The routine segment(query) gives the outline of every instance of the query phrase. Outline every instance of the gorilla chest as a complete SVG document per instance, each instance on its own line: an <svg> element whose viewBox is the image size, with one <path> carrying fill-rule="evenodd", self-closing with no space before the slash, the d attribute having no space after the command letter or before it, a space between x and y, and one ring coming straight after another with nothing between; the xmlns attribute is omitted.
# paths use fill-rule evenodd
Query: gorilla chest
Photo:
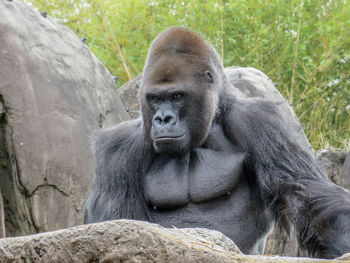
<svg viewBox="0 0 350 263"><path fill-rule="evenodd" d="M198 227L210 229L219 231L234 241L243 252L249 254L262 254L265 243L266 236L273 224L273 218L264 207L258 193L257 188L252 188L243 175L238 181L235 186L229 194L225 194L214 199L206 202L195 203L190 201L185 205L180 207L168 209L149 207L150 221L161 225L165 227L189 228Z"/></svg>
<svg viewBox="0 0 350 263"><path fill-rule="evenodd" d="M200 203L216 199L225 195L229 195L240 179L242 174L243 165L245 154L241 152L226 152L214 151L210 149L200 148L195 150L182 160L165 156L158 156L155 160L150 169L144 178L144 192L146 199L151 206L162 209L168 209L185 206L189 203Z"/></svg>

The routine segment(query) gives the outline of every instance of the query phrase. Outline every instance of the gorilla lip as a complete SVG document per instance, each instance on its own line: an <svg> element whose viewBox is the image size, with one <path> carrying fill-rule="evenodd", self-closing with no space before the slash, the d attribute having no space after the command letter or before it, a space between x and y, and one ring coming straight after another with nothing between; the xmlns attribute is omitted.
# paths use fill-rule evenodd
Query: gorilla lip
<svg viewBox="0 0 350 263"><path fill-rule="evenodd" d="M154 138L154 141L163 141L177 139L182 139L180 138L184 137L185 134L183 134L178 136L176 135L172 136L166 135L168 136L161 136Z"/></svg>

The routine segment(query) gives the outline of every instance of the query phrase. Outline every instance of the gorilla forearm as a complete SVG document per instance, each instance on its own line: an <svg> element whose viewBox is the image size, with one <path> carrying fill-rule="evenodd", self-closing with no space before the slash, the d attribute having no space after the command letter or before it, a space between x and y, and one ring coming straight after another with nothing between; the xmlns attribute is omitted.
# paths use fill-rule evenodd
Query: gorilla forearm
<svg viewBox="0 0 350 263"><path fill-rule="evenodd" d="M304 200L305 204L304 208L298 216L295 224L298 229L300 243L302 247L308 249L313 255L324 258L334 258L344 254L350 251L350 191L336 185L329 181L302 180L303 187L297 192L298 196Z"/></svg>
<svg viewBox="0 0 350 263"><path fill-rule="evenodd" d="M272 210L279 222L289 222L295 225L298 232L300 245L316 256L330 258L336 257L350 251L350 195L348 191L335 185L323 174L310 150L304 147L297 137L296 132L300 127L298 121L286 123L278 109L278 105L274 102L262 100L242 100L231 98L229 109L224 123L227 124L224 129L226 134L250 155L251 165L255 167L255 171L263 199Z"/></svg>

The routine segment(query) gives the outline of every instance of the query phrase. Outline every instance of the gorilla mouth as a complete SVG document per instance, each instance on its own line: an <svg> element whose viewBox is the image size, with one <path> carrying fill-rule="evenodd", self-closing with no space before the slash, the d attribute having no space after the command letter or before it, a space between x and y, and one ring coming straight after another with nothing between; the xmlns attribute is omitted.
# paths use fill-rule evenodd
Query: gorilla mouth
<svg viewBox="0 0 350 263"><path fill-rule="evenodd" d="M186 134L182 134L180 135L167 135L159 136L155 138L154 139L155 142L159 142L173 140L182 139L185 135Z"/></svg>
<svg viewBox="0 0 350 263"><path fill-rule="evenodd" d="M186 139L187 137L185 133L184 133L180 135L170 134L163 135L165 134L163 134L154 138L153 143L154 149L155 147L156 152L162 154L162 153L173 156L181 156L188 152L188 145L189 145Z"/></svg>

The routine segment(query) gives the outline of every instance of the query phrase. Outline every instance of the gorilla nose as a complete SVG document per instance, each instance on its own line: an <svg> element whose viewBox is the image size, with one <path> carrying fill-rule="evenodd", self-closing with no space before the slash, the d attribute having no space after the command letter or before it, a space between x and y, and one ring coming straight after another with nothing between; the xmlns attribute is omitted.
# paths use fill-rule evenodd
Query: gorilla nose
<svg viewBox="0 0 350 263"><path fill-rule="evenodd" d="M176 123L176 115L171 112L165 112L160 113L156 113L156 114L153 119L154 124L163 126L172 125Z"/></svg>

